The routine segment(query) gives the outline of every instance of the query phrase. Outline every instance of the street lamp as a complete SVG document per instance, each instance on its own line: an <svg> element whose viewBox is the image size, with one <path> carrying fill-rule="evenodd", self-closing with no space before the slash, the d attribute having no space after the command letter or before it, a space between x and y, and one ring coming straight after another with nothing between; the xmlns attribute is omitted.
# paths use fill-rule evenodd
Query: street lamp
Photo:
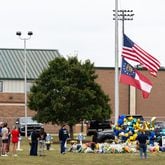
<svg viewBox="0 0 165 165"><path fill-rule="evenodd" d="M26 60L27 62L26 51L26 41L30 39L33 34L33 33L32 31L28 31L27 35L29 36L27 37L21 37L22 34L19 30L18 32L17 30L16 35L20 37L18 38L24 41L24 91L25 105L24 103L25 107L25 137L27 137L27 86L26 88L27 82L27 64Z"/></svg>

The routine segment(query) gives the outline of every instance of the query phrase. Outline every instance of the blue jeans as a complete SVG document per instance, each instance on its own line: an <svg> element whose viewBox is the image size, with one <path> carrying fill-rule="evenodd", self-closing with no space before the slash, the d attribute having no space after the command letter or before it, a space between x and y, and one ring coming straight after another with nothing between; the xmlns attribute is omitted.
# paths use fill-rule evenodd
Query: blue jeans
<svg viewBox="0 0 165 165"><path fill-rule="evenodd" d="M147 145L145 144L140 144L139 148L140 146L140 157L142 160L143 156L143 152L144 154L144 158L147 158Z"/></svg>
<svg viewBox="0 0 165 165"><path fill-rule="evenodd" d="M60 147L61 151L59 152L64 153L65 153L65 141L60 141Z"/></svg>

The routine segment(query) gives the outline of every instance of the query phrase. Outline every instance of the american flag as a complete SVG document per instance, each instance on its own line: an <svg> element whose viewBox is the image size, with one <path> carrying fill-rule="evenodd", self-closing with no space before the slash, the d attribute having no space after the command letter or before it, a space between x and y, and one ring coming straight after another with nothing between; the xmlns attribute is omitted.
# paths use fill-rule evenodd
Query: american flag
<svg viewBox="0 0 165 165"><path fill-rule="evenodd" d="M150 74L154 76L156 76L159 68L160 68L160 62L158 60L148 53L141 48L131 40L124 34L124 43L122 51L122 55L123 57L133 61L137 62L144 67L149 70Z"/></svg>

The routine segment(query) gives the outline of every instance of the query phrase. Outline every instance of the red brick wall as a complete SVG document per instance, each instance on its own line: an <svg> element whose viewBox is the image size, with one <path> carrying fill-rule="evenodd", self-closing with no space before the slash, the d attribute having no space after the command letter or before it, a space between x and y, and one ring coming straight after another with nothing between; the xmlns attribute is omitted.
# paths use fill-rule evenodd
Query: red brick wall
<svg viewBox="0 0 165 165"><path fill-rule="evenodd" d="M159 76L155 77L150 76L148 72L147 71L143 71L143 74L147 76L151 81L153 83L153 87L151 91L151 93L148 99L143 99L141 95L141 92L138 91L137 94L137 112L138 114L142 114L146 119L150 119L155 116L158 118L156 119L165 120L165 71L159 71L158 75Z"/></svg>
<svg viewBox="0 0 165 165"><path fill-rule="evenodd" d="M153 84L153 89L152 87L151 93L148 99L143 99L141 92L142 91L137 90L136 97L136 114L140 114L144 116L145 119L149 120L153 117L155 116L159 120L165 120L165 100L164 102L165 94L165 70L160 70L158 73L157 77L154 77L150 75L148 71L144 70L140 71L147 77L148 77ZM113 112L112 117L113 120L114 118L115 113L114 106L115 103L114 98L115 98L114 91L114 76L115 78L114 72L115 74L114 69L100 69L96 70L96 72L99 76L97 80L97 82L101 85L103 90L109 95L111 99L110 103L112 107ZM119 114L129 114L129 86L124 84L119 84Z"/></svg>
<svg viewBox="0 0 165 165"><path fill-rule="evenodd" d="M24 93L0 93L0 103L24 103Z"/></svg>
<svg viewBox="0 0 165 165"><path fill-rule="evenodd" d="M114 108L115 102L115 74L114 69L97 69L96 72L97 76L98 74L98 78L97 80L98 84L100 84L105 93L108 94L111 100L110 99L110 104L112 108L113 113L112 114L112 118L114 121L115 111L115 106ZM119 114L128 114L129 112L129 86L121 84L119 84L119 89L120 93L119 94Z"/></svg>

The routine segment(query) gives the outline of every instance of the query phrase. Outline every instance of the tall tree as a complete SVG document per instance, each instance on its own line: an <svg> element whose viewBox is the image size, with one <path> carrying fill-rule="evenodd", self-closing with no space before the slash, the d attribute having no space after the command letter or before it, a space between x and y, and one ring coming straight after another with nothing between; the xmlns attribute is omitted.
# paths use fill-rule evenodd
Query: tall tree
<svg viewBox="0 0 165 165"><path fill-rule="evenodd" d="M58 57L49 63L49 67L43 71L39 77L35 82L30 91L28 104L29 108L37 112L35 118L40 122L46 123L50 122L58 124L66 123L69 125L71 137L73 137L73 126L81 121L85 119L88 120L95 119L102 120L100 119L110 118L111 110L109 103L110 99L103 91L100 86L96 82L97 75L95 73L94 64L91 64L89 60L87 60L83 63L76 58L78 57L68 57L68 59L62 57Z"/></svg>

